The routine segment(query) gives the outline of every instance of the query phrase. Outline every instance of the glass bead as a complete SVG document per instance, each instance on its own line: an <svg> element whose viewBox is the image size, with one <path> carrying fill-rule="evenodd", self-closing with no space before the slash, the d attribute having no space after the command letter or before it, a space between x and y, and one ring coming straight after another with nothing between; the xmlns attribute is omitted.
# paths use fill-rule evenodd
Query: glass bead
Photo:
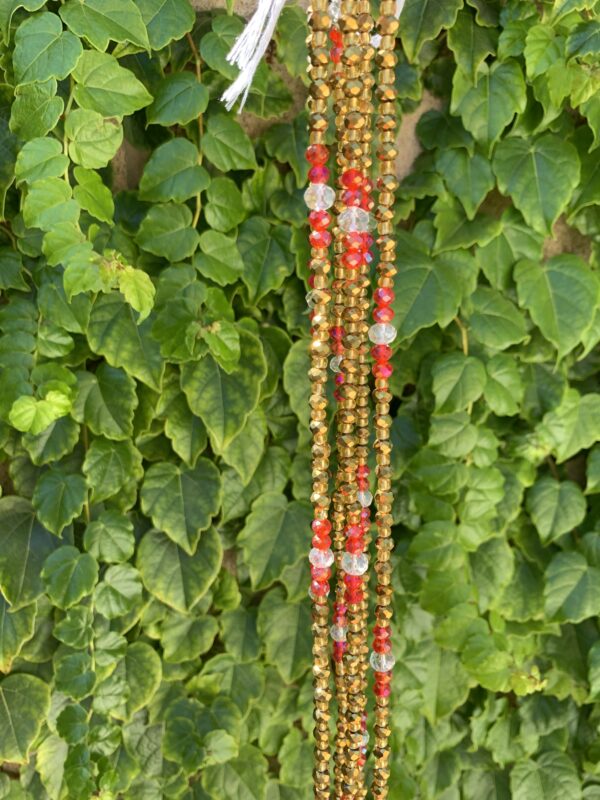
<svg viewBox="0 0 600 800"><path fill-rule="evenodd" d="M322 183L310 183L304 194L304 199L306 204L310 209L320 211L329 209L333 204L335 200L335 192L332 187Z"/></svg>
<svg viewBox="0 0 600 800"><path fill-rule="evenodd" d="M369 659L371 667L377 672L387 673L391 671L395 663L395 659L391 653L379 653L372 651Z"/></svg>
<svg viewBox="0 0 600 800"><path fill-rule="evenodd" d="M358 207L350 207L341 212L338 217L338 223L341 230L345 232L367 232L373 225L373 217L366 211Z"/></svg>
<svg viewBox="0 0 600 800"><path fill-rule="evenodd" d="M380 47L381 42L382 38L381 35L376 33L371 36L370 42L372 46L372 47L377 48L376 49Z"/></svg>
<svg viewBox="0 0 600 800"><path fill-rule="evenodd" d="M319 293L315 290L310 290L305 296L305 300L309 308L314 308L318 301Z"/></svg>
<svg viewBox="0 0 600 800"><path fill-rule="evenodd" d="M354 553L345 552L342 557L341 566L344 571L347 575L360 576L366 572L368 568L368 556L363 553L354 554Z"/></svg>
<svg viewBox="0 0 600 800"><path fill-rule="evenodd" d="M323 165L327 162L329 154L328 148L322 144L313 144L308 147L306 151L306 159L313 165Z"/></svg>
<svg viewBox="0 0 600 800"><path fill-rule="evenodd" d="M369 328L368 337L375 344L389 344L394 341L397 335L397 331L395 327L388 323L376 323Z"/></svg>
<svg viewBox="0 0 600 800"><path fill-rule="evenodd" d="M330 627L330 634L333 641L338 642L346 642L347 627L335 624Z"/></svg>
<svg viewBox="0 0 600 800"><path fill-rule="evenodd" d="M331 0L328 6L328 12L334 24L338 21L341 11L341 4L340 0Z"/></svg>
<svg viewBox="0 0 600 800"><path fill-rule="evenodd" d="M337 373L341 372L341 364L343 357L342 355L334 355L330 361L329 366L332 372Z"/></svg>
<svg viewBox="0 0 600 800"><path fill-rule="evenodd" d="M373 494L368 490L363 491L357 491L357 498L360 504L364 508L369 507L373 501Z"/></svg>
<svg viewBox="0 0 600 800"><path fill-rule="evenodd" d="M309 555L309 560L312 565L319 568L328 568L334 563L334 555L331 549L325 550L315 548L311 548Z"/></svg>

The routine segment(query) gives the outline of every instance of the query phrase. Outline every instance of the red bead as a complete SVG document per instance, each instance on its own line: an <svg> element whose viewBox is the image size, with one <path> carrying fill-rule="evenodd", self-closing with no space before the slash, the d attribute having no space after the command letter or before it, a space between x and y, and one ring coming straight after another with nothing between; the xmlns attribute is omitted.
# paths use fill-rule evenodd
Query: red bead
<svg viewBox="0 0 600 800"><path fill-rule="evenodd" d="M336 640L333 644L333 657L336 662L342 661L344 652L346 648L346 642L342 641L338 642Z"/></svg>
<svg viewBox="0 0 600 800"><path fill-rule="evenodd" d="M341 47L333 47L330 51L330 57L333 63L335 64L340 63L343 50Z"/></svg>
<svg viewBox="0 0 600 800"><path fill-rule="evenodd" d="M376 345L371 349L371 354L377 362L383 362L387 361L391 358L392 354L392 350L390 346L386 344L382 344Z"/></svg>
<svg viewBox="0 0 600 800"><path fill-rule="evenodd" d="M366 523L370 522L370 509L367 507L361 510L361 522Z"/></svg>
<svg viewBox="0 0 600 800"><path fill-rule="evenodd" d="M383 362L379 362L374 365L372 369L372 373L375 378L389 379L393 373L393 367L388 363Z"/></svg>
<svg viewBox="0 0 600 800"><path fill-rule="evenodd" d="M315 277L314 273L310 273L307 282L310 288L314 288L315 282Z"/></svg>
<svg viewBox="0 0 600 800"><path fill-rule="evenodd" d="M330 335L332 339L338 341L342 339L344 335L344 328L341 326L332 326L330 329Z"/></svg>
<svg viewBox="0 0 600 800"><path fill-rule="evenodd" d="M346 536L350 537L354 536L361 535L361 529L359 525L351 525L346 528L345 534L346 532Z"/></svg>
<svg viewBox="0 0 600 800"><path fill-rule="evenodd" d="M316 535L321 536L327 535L331 532L332 526L330 520L326 519L314 519L311 525L312 529Z"/></svg>
<svg viewBox="0 0 600 800"><path fill-rule="evenodd" d="M321 597L326 596L329 592L329 585L327 581L323 581L313 580L310 586L311 593L315 596Z"/></svg>
<svg viewBox="0 0 600 800"><path fill-rule="evenodd" d="M347 541L346 546L346 550L351 553L356 554L364 552L365 547L365 543L363 538L354 538Z"/></svg>
<svg viewBox="0 0 600 800"><path fill-rule="evenodd" d="M342 202L347 206L360 206L363 200L363 194L360 190L356 190L346 189L342 194Z"/></svg>
<svg viewBox="0 0 600 800"><path fill-rule="evenodd" d="M334 605L334 614L338 615L345 616L346 612L347 612L347 608L345 604L337 602L335 602Z"/></svg>
<svg viewBox="0 0 600 800"><path fill-rule="evenodd" d="M341 385L345 382L345 378L343 374L344 373L337 373L334 380L336 385Z"/></svg>
<svg viewBox="0 0 600 800"><path fill-rule="evenodd" d="M318 229L311 232L309 236L309 241L312 247L319 248L327 248L331 244L332 238L331 233L326 230L322 230Z"/></svg>
<svg viewBox="0 0 600 800"><path fill-rule="evenodd" d="M374 692L377 697L389 697L391 693L391 687L388 685L383 685L375 682Z"/></svg>
<svg viewBox="0 0 600 800"><path fill-rule="evenodd" d="M320 582L327 581L331 576L331 568L321 568L311 565L311 574L313 579Z"/></svg>
<svg viewBox="0 0 600 800"><path fill-rule="evenodd" d="M364 262L362 252L356 251L349 251L342 254L341 260L342 264L348 269L354 270L360 268Z"/></svg>
<svg viewBox="0 0 600 800"><path fill-rule="evenodd" d="M374 299L377 305L388 305L392 303L395 297L393 290L387 287L380 287L375 290L374 295Z"/></svg>
<svg viewBox="0 0 600 800"><path fill-rule="evenodd" d="M328 535L316 535L312 537L312 546L317 549L322 550L326 550L330 549L332 541Z"/></svg>
<svg viewBox="0 0 600 800"><path fill-rule="evenodd" d="M347 588L352 589L361 589L363 584L363 580L362 576L358 575L352 575L346 574L344 580Z"/></svg>
<svg viewBox="0 0 600 800"><path fill-rule="evenodd" d="M344 351L343 343L340 341L334 341L332 345L331 344L331 349L334 355L342 355Z"/></svg>
<svg viewBox="0 0 600 800"><path fill-rule="evenodd" d="M315 183L326 183L329 178L329 170L326 166L322 165L316 165L311 168L308 173L308 177L310 182Z"/></svg>
<svg viewBox="0 0 600 800"><path fill-rule="evenodd" d="M311 227L316 230L324 230L331 224L331 218L327 211L321 210L312 210L308 216L308 220Z"/></svg>
<svg viewBox="0 0 600 800"><path fill-rule="evenodd" d="M343 37L342 33L340 29L333 26L329 31L329 37L333 44L341 48L343 44Z"/></svg>
<svg viewBox="0 0 600 800"><path fill-rule="evenodd" d="M369 232L363 232L361 235L362 237L365 249L371 248L370 247L374 244L374 240L372 236Z"/></svg>
<svg viewBox="0 0 600 800"><path fill-rule="evenodd" d="M368 465L366 464L359 464L357 468L357 475L360 477L365 477L369 475L370 473L370 469Z"/></svg>
<svg viewBox="0 0 600 800"><path fill-rule="evenodd" d="M328 148L322 144L313 144L308 147L305 154L307 161L313 165L322 165L327 162L329 154Z"/></svg>
<svg viewBox="0 0 600 800"><path fill-rule="evenodd" d="M388 640L375 639L373 643L373 648L375 652L382 653L389 653L392 648L390 641Z"/></svg>
<svg viewBox="0 0 600 800"><path fill-rule="evenodd" d="M351 168L346 170L342 173L341 180L343 186L349 189L359 189L364 185L365 179L360 170L353 168Z"/></svg>
<svg viewBox="0 0 600 800"><path fill-rule="evenodd" d="M392 321L395 315L395 314L392 308L388 306L374 308L373 315L372 315L375 322L380 323L387 323Z"/></svg>
<svg viewBox="0 0 600 800"><path fill-rule="evenodd" d="M333 393L334 399L339 403L341 402L343 398L341 393L337 388Z"/></svg>
<svg viewBox="0 0 600 800"><path fill-rule="evenodd" d="M369 195L363 192L361 195L359 204L362 209L367 211L371 209L373 205L373 202Z"/></svg>
<svg viewBox="0 0 600 800"><path fill-rule="evenodd" d="M382 639L391 637L391 628L377 625L373 629L373 633L377 638Z"/></svg>
<svg viewBox="0 0 600 800"><path fill-rule="evenodd" d="M343 238L342 242L344 247L348 250L359 251L363 251L366 247L363 236L360 232L353 231L346 234Z"/></svg>
<svg viewBox="0 0 600 800"><path fill-rule="evenodd" d="M374 673L375 677L375 682L383 685L387 685L391 684L392 678L392 672L376 672Z"/></svg>
<svg viewBox="0 0 600 800"><path fill-rule="evenodd" d="M347 590L346 595L346 599L349 604L356 605L362 603L364 597L363 590Z"/></svg>

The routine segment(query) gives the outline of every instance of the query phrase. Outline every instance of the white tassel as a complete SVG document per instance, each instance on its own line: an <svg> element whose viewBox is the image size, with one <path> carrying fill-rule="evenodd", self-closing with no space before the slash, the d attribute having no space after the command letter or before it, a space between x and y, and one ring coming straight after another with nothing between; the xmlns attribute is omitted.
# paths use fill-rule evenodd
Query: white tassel
<svg viewBox="0 0 600 800"><path fill-rule="evenodd" d="M238 113L242 110L249 93L255 73L271 40L276 27L279 16L286 0L259 0L257 8L251 19L235 42L231 50L226 57L228 62L239 67L240 72L236 79L222 95L221 100L225 103L227 110L231 110L237 100L241 97ZM405 4L405 0L396 0L396 16L399 17Z"/></svg>

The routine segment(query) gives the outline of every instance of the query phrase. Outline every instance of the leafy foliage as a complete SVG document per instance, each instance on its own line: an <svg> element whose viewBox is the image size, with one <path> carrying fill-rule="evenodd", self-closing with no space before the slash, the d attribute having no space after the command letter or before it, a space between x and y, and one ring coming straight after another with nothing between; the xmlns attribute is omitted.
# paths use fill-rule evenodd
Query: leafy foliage
<svg viewBox="0 0 600 800"><path fill-rule="evenodd" d="M63 800L67 798L296 800L311 797L311 612L306 595L310 508L305 210L301 192L305 177L306 117L292 110L291 82L305 80L305 11L291 4L282 13L270 53L277 70L260 65L244 117L225 113L218 97L236 70L224 58L243 21L221 10L195 13L189 0L1 0L0 122L0 455L0 796L17 800ZM422 152L401 187L395 212L399 242L393 418L395 653L390 800L545 800L599 797L597 700L600 696L600 426L598 272L600 265L600 4L595 0L406 0L398 43L398 114L415 113L427 91L440 101L417 120ZM139 178L122 179L122 154L141 163Z"/></svg>

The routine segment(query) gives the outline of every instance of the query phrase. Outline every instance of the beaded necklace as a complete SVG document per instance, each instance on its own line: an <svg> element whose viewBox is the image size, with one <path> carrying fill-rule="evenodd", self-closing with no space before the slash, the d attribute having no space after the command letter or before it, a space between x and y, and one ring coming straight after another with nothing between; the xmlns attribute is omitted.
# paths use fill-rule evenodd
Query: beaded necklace
<svg viewBox="0 0 600 800"><path fill-rule="evenodd" d="M396 128L394 76L397 9L395 0L381 0L376 30L368 0L342 0L341 5L323 0L313 0L309 16L309 146L306 154L310 167L305 200L309 208L311 256L308 302L311 308L310 383L314 522L310 559L312 580L309 592L313 602L313 670L315 737L314 796L320 798L366 798L365 766L369 739L367 731L368 664L374 672L373 780L369 791L374 798L387 798L389 773L389 697L393 658L390 647L392 518L390 416L391 345L396 335L392 311L395 250L393 234L393 205L395 188ZM370 657L367 637L369 548L372 503L375 509L375 621ZM331 442L327 410L328 366L334 375L336 409L334 414L336 470L333 497L330 492ZM330 184L330 150L326 143L331 97L335 114L337 191ZM367 323L374 229L379 253L372 326ZM332 660L337 711L334 747L330 732ZM372 495L368 462L372 423L376 489ZM371 180L373 126L377 141L376 201ZM330 579L335 565L336 577L332 620L329 613ZM378 66L375 115L372 99L374 79L370 64L374 57Z"/></svg>

